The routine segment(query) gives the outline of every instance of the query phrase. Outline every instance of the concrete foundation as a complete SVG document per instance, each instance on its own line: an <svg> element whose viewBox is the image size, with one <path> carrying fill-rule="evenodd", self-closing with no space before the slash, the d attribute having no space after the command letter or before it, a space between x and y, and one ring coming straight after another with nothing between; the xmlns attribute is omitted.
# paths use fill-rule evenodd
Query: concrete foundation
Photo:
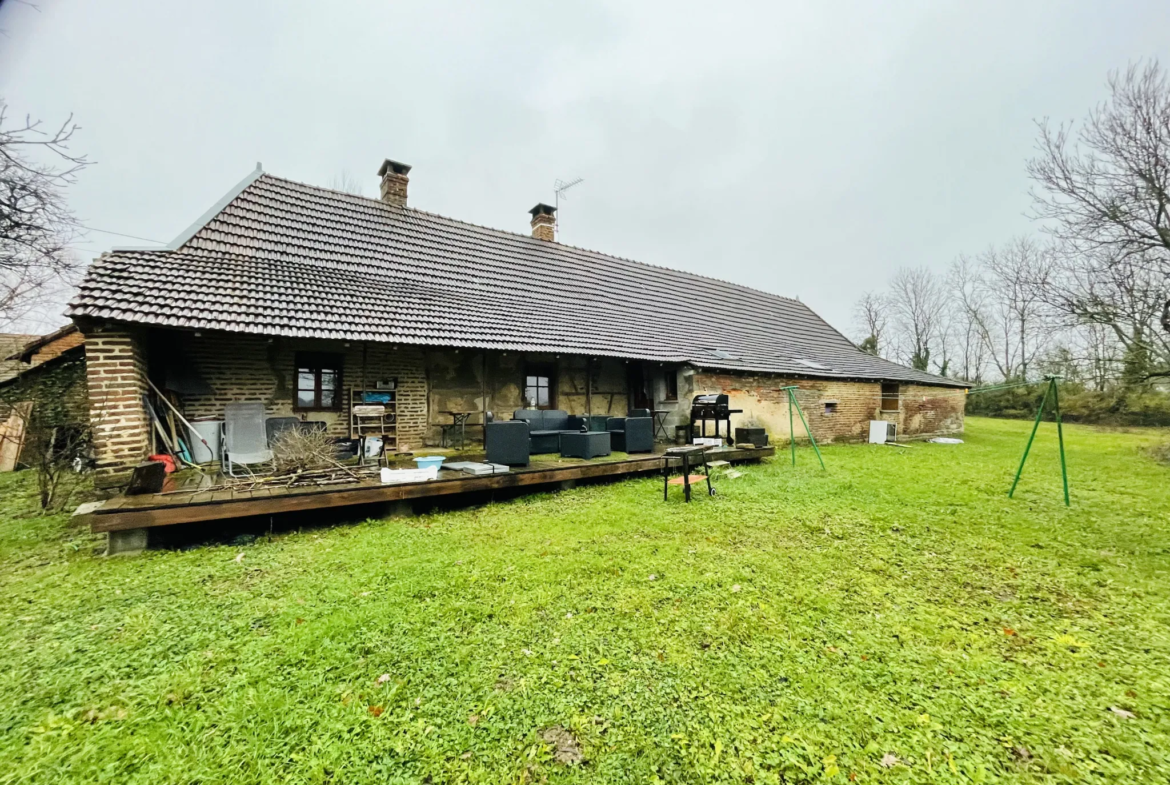
<svg viewBox="0 0 1170 785"><path fill-rule="evenodd" d="M120 556L135 555L141 553L148 545L149 529L127 529L129 530L110 531L108 535L107 549L104 555L109 556Z"/></svg>

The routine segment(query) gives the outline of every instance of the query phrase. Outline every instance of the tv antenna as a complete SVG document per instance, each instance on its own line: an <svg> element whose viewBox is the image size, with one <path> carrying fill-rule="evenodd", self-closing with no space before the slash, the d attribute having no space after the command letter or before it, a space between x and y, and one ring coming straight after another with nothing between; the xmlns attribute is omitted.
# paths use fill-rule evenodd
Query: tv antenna
<svg viewBox="0 0 1170 785"><path fill-rule="evenodd" d="M554 213L555 223L555 228L559 233L559 203L562 198L568 199L564 192L583 182L583 177L578 177L568 181L564 181L558 178L554 182L555 206L558 210Z"/></svg>

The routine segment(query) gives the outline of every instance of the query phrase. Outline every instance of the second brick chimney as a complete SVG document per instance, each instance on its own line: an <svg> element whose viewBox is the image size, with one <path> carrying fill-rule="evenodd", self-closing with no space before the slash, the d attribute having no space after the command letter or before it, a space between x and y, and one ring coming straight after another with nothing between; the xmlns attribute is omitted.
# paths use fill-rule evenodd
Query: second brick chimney
<svg viewBox="0 0 1170 785"><path fill-rule="evenodd" d="M408 174L412 166L389 159L385 159L378 172L381 179L381 200L387 204L399 207L405 207L407 203Z"/></svg>
<svg viewBox="0 0 1170 785"><path fill-rule="evenodd" d="M555 241L555 216L556 208L543 203L539 203L529 211L532 216L531 223L533 238L548 241Z"/></svg>

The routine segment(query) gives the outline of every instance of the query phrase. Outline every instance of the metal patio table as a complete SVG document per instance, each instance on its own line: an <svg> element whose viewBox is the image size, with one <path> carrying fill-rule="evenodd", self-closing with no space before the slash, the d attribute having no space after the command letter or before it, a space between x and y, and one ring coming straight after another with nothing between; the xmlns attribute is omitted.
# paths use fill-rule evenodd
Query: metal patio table
<svg viewBox="0 0 1170 785"><path fill-rule="evenodd" d="M449 442L454 442L454 434L458 430L459 438L459 449L464 449L465 445L465 428L468 421L475 412L465 411L445 411L440 413L451 415L453 419L452 425L445 425L441 426L442 430L441 447L447 447Z"/></svg>
<svg viewBox="0 0 1170 785"><path fill-rule="evenodd" d="M708 495L714 496L716 492L711 483L707 458L708 447L704 445L687 445L668 448L665 452L664 469L664 501L668 499L669 482L671 461L676 460L681 462L685 500L689 503L691 499L690 470L693 461L698 461L702 464L707 485Z"/></svg>

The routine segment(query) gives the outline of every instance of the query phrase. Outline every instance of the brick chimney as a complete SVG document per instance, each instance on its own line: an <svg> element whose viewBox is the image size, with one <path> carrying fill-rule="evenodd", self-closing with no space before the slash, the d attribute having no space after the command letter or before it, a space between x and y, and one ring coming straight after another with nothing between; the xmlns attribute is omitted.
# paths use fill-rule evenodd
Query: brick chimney
<svg viewBox="0 0 1170 785"><path fill-rule="evenodd" d="M378 172L381 179L381 200L387 204L398 207L405 207L407 203L407 189L409 180L408 175L412 166L389 159L385 159Z"/></svg>
<svg viewBox="0 0 1170 785"><path fill-rule="evenodd" d="M529 211L532 216L531 223L533 238L552 242L555 241L555 215L556 208L543 203L539 203Z"/></svg>

